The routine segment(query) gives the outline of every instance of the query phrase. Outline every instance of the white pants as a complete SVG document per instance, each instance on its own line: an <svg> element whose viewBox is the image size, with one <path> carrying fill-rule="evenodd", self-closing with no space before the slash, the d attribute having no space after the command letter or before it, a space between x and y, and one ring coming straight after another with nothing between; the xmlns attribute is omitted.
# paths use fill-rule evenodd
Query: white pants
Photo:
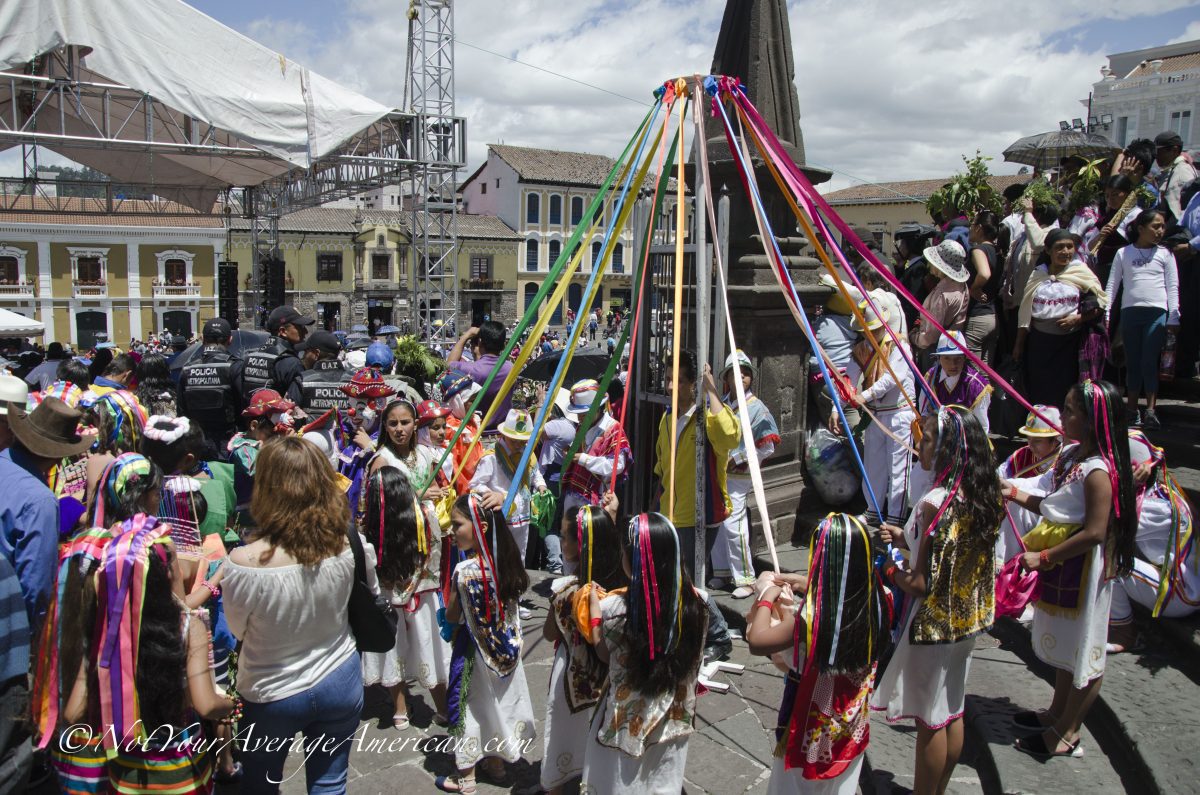
<svg viewBox="0 0 1200 795"><path fill-rule="evenodd" d="M1152 609L1157 598L1157 591L1160 581L1159 568L1139 558L1135 559L1133 570L1130 574L1115 580L1113 584L1109 619L1111 623L1126 623L1133 618L1132 602ZM1165 605L1159 617L1174 618L1190 615L1198 609L1177 598L1170 598Z"/></svg>
<svg viewBox="0 0 1200 795"><path fill-rule="evenodd" d="M881 518L895 524L902 524L907 512L911 455L908 450L889 437L876 422L872 422L863 435L864 461L867 477L862 489L868 501L868 513L873 515L875 507L871 502L867 481L879 502L879 509L885 515ZM907 441L911 439L912 412L905 408L877 414L878 420L887 424L889 430L898 438Z"/></svg>
<svg viewBox="0 0 1200 795"><path fill-rule="evenodd" d="M528 519L519 523L510 525L510 530L515 541L519 552L522 565L524 564L530 525Z"/></svg>
<svg viewBox="0 0 1200 795"><path fill-rule="evenodd" d="M748 495L752 488L752 481L748 476L730 474L727 479L727 488L732 508L731 513L718 528L717 535L711 554L714 577L732 578L734 586L752 585L755 577L749 541L750 535L750 514L748 508Z"/></svg>

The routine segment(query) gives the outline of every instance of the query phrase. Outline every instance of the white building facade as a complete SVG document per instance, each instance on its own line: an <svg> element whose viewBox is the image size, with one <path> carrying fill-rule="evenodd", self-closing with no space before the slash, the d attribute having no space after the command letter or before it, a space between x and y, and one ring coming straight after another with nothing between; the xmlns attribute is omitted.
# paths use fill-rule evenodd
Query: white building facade
<svg viewBox="0 0 1200 795"><path fill-rule="evenodd" d="M1200 39L1164 46L1110 55L1108 64L1101 68L1102 79L1093 85L1088 115L1093 119L1091 126L1123 147L1137 138L1152 138L1165 130L1175 131L1183 138L1185 151L1200 151L1200 131L1196 122L1200 111Z"/></svg>

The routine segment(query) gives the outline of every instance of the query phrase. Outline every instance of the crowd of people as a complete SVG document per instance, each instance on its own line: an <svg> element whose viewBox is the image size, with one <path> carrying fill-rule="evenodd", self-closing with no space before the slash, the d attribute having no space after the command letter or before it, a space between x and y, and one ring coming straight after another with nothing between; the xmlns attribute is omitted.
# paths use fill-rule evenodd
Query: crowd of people
<svg viewBox="0 0 1200 795"><path fill-rule="evenodd" d="M555 793L577 778L588 793L678 793L682 788L702 664L728 655L731 635L712 593L748 603L746 641L785 672L770 792L855 792L869 738L869 711L916 722L915 791L945 793L962 748L966 683L975 638L1003 614L1031 621L1034 653L1058 672L1051 704L1015 715L1016 748L1040 759L1081 755L1080 727L1101 685L1106 655L1137 648L1133 603L1173 617L1200 605L1188 502L1146 432L1157 429L1156 400L1166 336L1187 331L1179 248L1162 240L1187 233L1189 252L1200 247L1199 207L1171 136L1157 139L1158 195L1134 215L1133 188L1152 168L1139 141L1116 161L1102 204L1063 219L1012 191L1009 217L987 213L898 236L897 278L924 310L903 303L874 264L857 255L813 323L819 358L830 376L810 390L830 428L861 440L865 514L830 513L814 530L808 573L754 572L748 507L759 468L782 442L774 416L758 395L753 357L735 349L717 372L682 349L663 365L681 413L660 418L651 461L634 461L621 410L594 378L527 401L504 386L512 369L505 326L489 320L462 333L433 384L396 374L394 349L380 338L355 351L290 305L271 310L262 347L235 354L228 321L207 319L194 352L174 337L76 356L52 343L43 362L0 376L0 754L14 786L53 776L67 792L203 792L236 781L245 793L277 791L292 738L303 735L309 792L344 792L366 686L387 689L395 732L409 732L414 685L425 692L453 744L455 771L434 781L442 791L473 793L480 781L501 782L542 733L541 789ZM550 573L543 637L556 644L544 714L536 716L521 660L534 598L529 569ZM999 463L988 436L1013 401L990 374L1007 360L1029 410L1014 430L1027 444ZM657 513L630 510L617 498L636 465L663 486ZM700 422L706 449L703 495L696 492ZM1170 375L1189 376L1185 345ZM697 544L711 575L697 583ZM1106 378L1124 371L1125 395ZM1124 358L1111 356L1119 324Z"/></svg>

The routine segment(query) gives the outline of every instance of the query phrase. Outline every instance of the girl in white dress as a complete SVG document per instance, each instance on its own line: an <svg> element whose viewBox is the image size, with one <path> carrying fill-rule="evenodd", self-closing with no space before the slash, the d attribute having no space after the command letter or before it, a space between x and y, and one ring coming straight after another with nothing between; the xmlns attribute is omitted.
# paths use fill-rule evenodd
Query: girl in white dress
<svg viewBox="0 0 1200 795"><path fill-rule="evenodd" d="M757 598L751 613L747 639L752 653L767 656L789 650L793 652L776 729L777 746L767 795L855 795L869 738L869 704L877 660L887 640L891 617L890 602L873 566L870 540L864 525L844 514L831 514L819 524L810 550L809 575L763 573L756 584ZM803 598L797 611L786 610L788 588Z"/></svg>
<svg viewBox="0 0 1200 795"><path fill-rule="evenodd" d="M593 646L600 634L599 616L592 617L590 610L590 593L599 588L599 596L629 584L621 563L620 546L615 527L616 499L610 492L606 497L606 507L611 507L611 514L598 506L582 506L568 520L568 531L562 534L563 560L571 564L580 574L561 577L553 582L550 606L543 632L544 638L556 645L543 731L544 740L540 785L552 795L561 791L565 784L582 773L589 726L607 678L608 666L600 660Z"/></svg>
<svg viewBox="0 0 1200 795"><path fill-rule="evenodd" d="M609 683L589 728L580 792L590 795L678 795L682 789L689 736L694 731L695 692L707 622L707 607L694 589L681 560L679 540L675 528L665 516L656 513L634 516L624 537L624 564L631 586L623 593L591 598L592 616L600 618L597 654L609 663Z"/></svg>
<svg viewBox="0 0 1200 795"><path fill-rule="evenodd" d="M896 651L879 681L871 706L885 711L889 723L913 718L917 724L915 792L944 793L962 750L966 683L975 636L989 628L994 620L995 546L1002 513L999 482L989 440L975 416L961 406L947 406L922 419L918 449L922 467L938 474L934 488L921 499L904 529L885 524L881 529L882 540L908 553L902 568L889 561L883 576L907 596Z"/></svg>
<svg viewBox="0 0 1200 795"><path fill-rule="evenodd" d="M459 775L438 777L434 783L441 791L471 793L476 792L476 766L491 780L497 782L504 779L504 762L515 762L525 755L536 735L532 705L521 660L522 636L517 610L517 599L530 585L518 551L501 512L485 508L480 498L470 494L458 498L451 513L454 540L459 552L466 556L453 570L442 630L451 637L452 653L447 712Z"/></svg>
<svg viewBox="0 0 1200 795"><path fill-rule="evenodd" d="M1032 632L1033 649L1040 659L1057 669L1053 700L1046 712L1020 711L1012 720L1019 730L1034 733L1017 741L1016 748L1039 758L1082 755L1079 733L1084 718L1099 691L1105 664L1107 626L1113 577L1128 574L1133 566L1137 520L1124 410L1118 390L1106 381L1087 381L1068 390L1062 413L1063 434L1077 442L1062 449L1046 497L1030 496L1009 481L1004 484L1004 498L1042 516L1042 521L1025 538L1029 550L1022 556L1025 567L1038 572L1041 591L1035 610Z"/></svg>
<svg viewBox="0 0 1200 795"><path fill-rule="evenodd" d="M414 680L430 691L436 710L434 721L444 723L450 656L450 647L438 632L437 611L441 607L439 570L442 557L442 539L433 513L416 500L412 487L404 471L386 465L370 475L365 492L365 507L361 532L376 551L378 577L382 591L389 596L398 616L396 646L389 652L362 654L364 685L379 683L388 688L395 705L393 720L395 728L403 730L409 727L407 702L408 682Z"/></svg>

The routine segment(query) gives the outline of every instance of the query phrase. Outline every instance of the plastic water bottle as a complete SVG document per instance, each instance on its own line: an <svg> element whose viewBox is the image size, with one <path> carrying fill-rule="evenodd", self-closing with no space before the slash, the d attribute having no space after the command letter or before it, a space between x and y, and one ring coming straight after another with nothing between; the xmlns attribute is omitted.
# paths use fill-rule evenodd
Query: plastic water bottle
<svg viewBox="0 0 1200 795"><path fill-rule="evenodd" d="M1175 332L1169 330L1166 336L1166 340L1160 356L1159 371L1159 381L1170 381L1174 380L1176 356L1176 346L1177 342Z"/></svg>

